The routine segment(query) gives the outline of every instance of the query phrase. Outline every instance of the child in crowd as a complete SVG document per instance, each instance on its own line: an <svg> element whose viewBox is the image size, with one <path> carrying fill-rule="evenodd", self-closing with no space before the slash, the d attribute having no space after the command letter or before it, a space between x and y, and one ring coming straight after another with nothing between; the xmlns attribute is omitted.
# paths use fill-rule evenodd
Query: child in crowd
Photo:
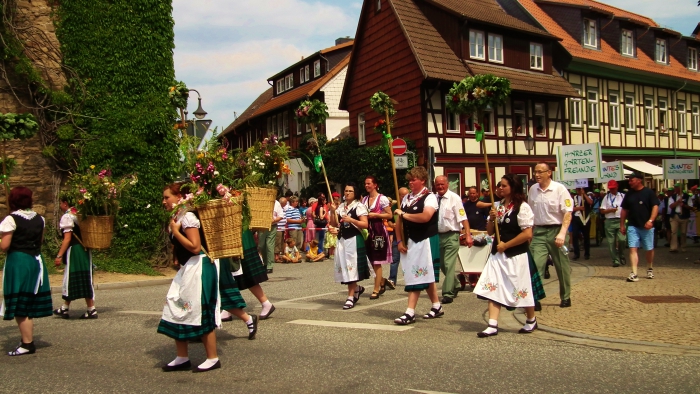
<svg viewBox="0 0 700 394"><path fill-rule="evenodd" d="M284 263L301 263L301 254L297 248L296 243L294 239L290 237L286 241L285 253L282 257Z"/></svg>
<svg viewBox="0 0 700 394"><path fill-rule="evenodd" d="M334 259L334 254L337 242L338 228L334 227L329 224L328 227L328 232L327 232L324 244L324 248L328 253L329 258L332 260Z"/></svg>
<svg viewBox="0 0 700 394"><path fill-rule="evenodd" d="M311 241L308 252L306 255L307 262L316 262L321 261L326 258L325 257L325 253L321 252L322 253L318 253L318 241L314 239L314 240Z"/></svg>

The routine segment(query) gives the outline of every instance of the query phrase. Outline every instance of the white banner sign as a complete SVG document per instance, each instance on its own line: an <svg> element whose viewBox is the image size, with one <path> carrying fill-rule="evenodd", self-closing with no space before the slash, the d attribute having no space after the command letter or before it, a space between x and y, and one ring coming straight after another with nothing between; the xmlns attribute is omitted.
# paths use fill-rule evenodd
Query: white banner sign
<svg viewBox="0 0 700 394"><path fill-rule="evenodd" d="M576 189L577 188L587 188L589 184L588 179L577 179L575 182Z"/></svg>
<svg viewBox="0 0 700 394"><path fill-rule="evenodd" d="M699 179L698 170L698 159L664 159L662 164L663 170L663 175L665 179Z"/></svg>
<svg viewBox="0 0 700 394"><path fill-rule="evenodd" d="M606 183L610 180L614 180L619 181L625 180L624 170L622 161L612 161L614 162L601 163L601 177L596 179L596 183Z"/></svg>
<svg viewBox="0 0 700 394"><path fill-rule="evenodd" d="M557 151L558 171L562 180L572 180L586 178L601 178L601 165L602 159L601 154L600 143L592 143L590 144L568 145L558 147Z"/></svg>
<svg viewBox="0 0 700 394"><path fill-rule="evenodd" d="M576 188L576 180L569 180L565 181L560 179L559 172L557 171L553 171L553 175L552 179L560 183L565 186L568 190L571 190Z"/></svg>

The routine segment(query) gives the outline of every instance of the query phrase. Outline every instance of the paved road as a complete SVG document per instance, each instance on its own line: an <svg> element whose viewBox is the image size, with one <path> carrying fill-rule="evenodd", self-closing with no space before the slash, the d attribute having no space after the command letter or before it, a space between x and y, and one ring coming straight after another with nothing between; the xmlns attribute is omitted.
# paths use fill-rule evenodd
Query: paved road
<svg viewBox="0 0 700 394"><path fill-rule="evenodd" d="M406 300L403 290L389 291L378 300L370 301L366 293L356 308L350 311L341 311L344 298L341 286L332 283L332 264L326 263L277 265L271 280L263 286L278 308L273 317L261 323L257 340L249 341L243 322L226 323L217 336L222 369L203 374L161 372L159 367L174 357L174 341L155 332L167 285L96 292L100 318L93 321L77 320L83 306L76 301L72 319L45 318L36 320L37 355L14 358L0 356L0 375L3 392L174 392L211 392L222 391L257 393L399 393L422 392L464 393L469 392L509 393L554 392L638 393L647 392L682 393L700 391L700 357L611 350L602 345L541 332L528 335L516 334L520 324L509 314L504 314L501 333L496 337L480 339L474 334L485 327L484 312L487 304L469 293L461 293L454 303L445 306L446 316L429 322L421 319L405 331L393 331L392 319L404 312ZM18 341L18 331L11 321L0 323L0 345L9 350ZM202 344L191 344L190 356L197 364L205 359ZM319 326L336 323L368 324L375 329ZM429 300L423 295L416 311L422 314L429 310ZM671 323L650 321L643 330ZM259 307L256 302L250 309L258 313ZM252 301L250 293L244 292L245 300ZM55 305L59 304L59 295L54 295Z"/></svg>

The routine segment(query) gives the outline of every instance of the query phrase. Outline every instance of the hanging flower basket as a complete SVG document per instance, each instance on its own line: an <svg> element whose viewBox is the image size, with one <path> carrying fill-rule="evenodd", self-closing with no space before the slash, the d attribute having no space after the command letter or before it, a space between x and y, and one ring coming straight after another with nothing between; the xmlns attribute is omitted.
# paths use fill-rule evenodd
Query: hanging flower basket
<svg viewBox="0 0 700 394"><path fill-rule="evenodd" d="M242 238L242 197L238 196L230 199L216 199L210 200L197 208L199 217L207 247L207 252L210 258L217 259L228 257L242 257L243 253Z"/></svg>
<svg viewBox="0 0 700 394"><path fill-rule="evenodd" d="M246 187L245 192L247 201L250 211L250 221L249 228L254 231L269 231L271 227L272 214L277 193L276 189L272 188L250 187Z"/></svg>
<svg viewBox="0 0 700 394"><path fill-rule="evenodd" d="M85 248L97 250L110 248L114 229L114 216L85 216L80 222L80 228L82 239L82 243Z"/></svg>

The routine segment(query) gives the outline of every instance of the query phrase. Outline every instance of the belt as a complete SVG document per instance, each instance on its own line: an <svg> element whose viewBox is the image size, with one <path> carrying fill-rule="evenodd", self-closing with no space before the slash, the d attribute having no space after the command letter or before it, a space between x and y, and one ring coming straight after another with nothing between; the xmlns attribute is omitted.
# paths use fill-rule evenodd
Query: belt
<svg viewBox="0 0 700 394"><path fill-rule="evenodd" d="M535 227L550 228L554 228L561 227L561 224L551 224L549 225L535 225Z"/></svg>

